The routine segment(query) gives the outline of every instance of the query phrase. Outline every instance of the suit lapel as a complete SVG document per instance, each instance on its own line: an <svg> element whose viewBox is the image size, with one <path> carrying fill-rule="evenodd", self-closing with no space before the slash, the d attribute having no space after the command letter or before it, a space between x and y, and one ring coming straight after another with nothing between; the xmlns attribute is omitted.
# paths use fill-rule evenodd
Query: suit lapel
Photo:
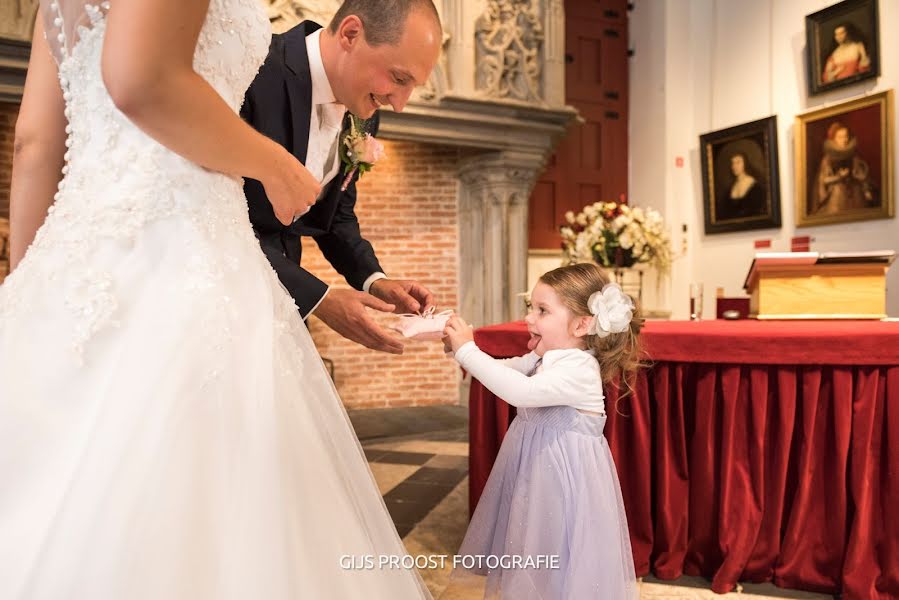
<svg viewBox="0 0 899 600"><path fill-rule="evenodd" d="M304 21L284 34L284 63L287 68L285 80L293 125L293 153L296 158L305 164L308 148L310 115L312 108L312 83L305 37L321 27L312 21ZM290 232L299 235L318 235L329 231L337 208L338 196L343 193L339 190L343 177L341 167L338 174L326 187L322 198L313 206L309 212L289 227ZM349 113L346 114L343 125L343 131L349 127Z"/></svg>
<svg viewBox="0 0 899 600"><path fill-rule="evenodd" d="M312 107L312 83L305 37L321 27L312 21L305 21L283 34L284 44L284 55L283 59L288 71L285 78L285 84L289 100L293 130L292 143L294 156L305 164L307 156L309 137L309 124Z"/></svg>

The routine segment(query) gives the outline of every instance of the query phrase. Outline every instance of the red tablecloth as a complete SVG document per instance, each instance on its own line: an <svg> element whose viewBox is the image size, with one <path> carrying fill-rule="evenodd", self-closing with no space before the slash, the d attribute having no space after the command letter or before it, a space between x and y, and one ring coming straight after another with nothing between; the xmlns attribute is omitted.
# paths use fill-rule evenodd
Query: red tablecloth
<svg viewBox="0 0 899 600"><path fill-rule="evenodd" d="M619 401L616 389L606 390L608 419L606 433L620 475L637 572L671 580L684 574L709 576L716 592L730 591L737 581L772 581L783 587L842 594L845 600L899 598L899 322L772 322L748 321L648 322L642 337L652 366L639 373L634 394ZM470 398L470 504L476 505L514 410L473 380ZM474 332L477 345L495 357L525 354L527 334L522 322L482 328Z"/></svg>

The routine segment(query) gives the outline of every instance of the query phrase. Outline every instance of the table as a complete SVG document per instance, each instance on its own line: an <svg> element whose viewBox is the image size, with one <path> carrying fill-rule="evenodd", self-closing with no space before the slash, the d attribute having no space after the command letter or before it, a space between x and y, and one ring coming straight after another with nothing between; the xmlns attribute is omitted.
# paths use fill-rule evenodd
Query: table
<svg viewBox="0 0 899 600"><path fill-rule="evenodd" d="M737 581L773 581L777 586L829 593L843 592L843 599L899 598L899 323L873 321L711 321L699 322L649 321L641 336L650 364L637 375L632 396L620 397L616 388L606 389L608 421L606 434L619 471L638 576L651 572L661 579L675 579L683 574L706 576L719 594L732 590ZM470 508L476 505L514 410L473 380L470 394ZM523 321L477 329L474 337L479 347L496 358L525 354L528 335Z"/></svg>

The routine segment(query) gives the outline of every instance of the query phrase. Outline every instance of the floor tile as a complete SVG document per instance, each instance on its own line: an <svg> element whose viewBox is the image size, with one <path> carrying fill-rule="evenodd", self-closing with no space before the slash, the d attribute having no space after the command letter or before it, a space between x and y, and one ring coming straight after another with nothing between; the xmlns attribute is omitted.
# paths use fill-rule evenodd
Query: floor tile
<svg viewBox="0 0 899 600"><path fill-rule="evenodd" d="M400 483L416 472L420 467L413 465L382 463L370 463L370 467L375 478L382 496L386 494Z"/></svg>
<svg viewBox="0 0 899 600"><path fill-rule="evenodd" d="M456 554L468 527L468 481L467 476L424 518L408 534L404 540L407 551L414 556L446 556L444 568L421 569L422 577L434 597L447 600L452 596L445 598L441 596L448 584L451 571L452 557ZM483 590L478 594L469 597L483 599ZM460 600L467 596L459 596Z"/></svg>
<svg viewBox="0 0 899 600"><path fill-rule="evenodd" d="M437 455L424 464L425 467L439 468L444 469L451 469L463 471L467 473L469 465L469 460L467 456L445 455Z"/></svg>
<svg viewBox="0 0 899 600"><path fill-rule="evenodd" d="M467 442L437 441L414 439L416 440L408 440L367 444L365 448L387 450L399 452L411 452L426 453L467 457L469 449Z"/></svg>
<svg viewBox="0 0 899 600"><path fill-rule="evenodd" d="M423 483L446 486L450 488L454 487L466 476L466 472L455 469L449 469L433 468L426 466L419 468L405 480L411 482Z"/></svg>
<svg viewBox="0 0 899 600"><path fill-rule="evenodd" d="M419 503L428 505L428 510L434 508L452 489L454 485L415 482L407 479L396 486L384 496L385 501L392 500Z"/></svg>
<svg viewBox="0 0 899 600"><path fill-rule="evenodd" d="M370 462L417 465L423 465L436 455L432 453L395 451L376 448L366 448L366 454L370 453L377 458L370 459Z"/></svg>
<svg viewBox="0 0 899 600"><path fill-rule="evenodd" d="M358 438L363 441L381 438L415 435L435 434L439 435L449 431L456 432L460 430L467 431L468 421L468 407L457 405L439 405L435 406L364 409L349 410L348 414Z"/></svg>
<svg viewBox="0 0 899 600"><path fill-rule="evenodd" d="M368 448L362 447L367 460L369 463L378 462L378 458L386 454L388 451L381 449Z"/></svg>

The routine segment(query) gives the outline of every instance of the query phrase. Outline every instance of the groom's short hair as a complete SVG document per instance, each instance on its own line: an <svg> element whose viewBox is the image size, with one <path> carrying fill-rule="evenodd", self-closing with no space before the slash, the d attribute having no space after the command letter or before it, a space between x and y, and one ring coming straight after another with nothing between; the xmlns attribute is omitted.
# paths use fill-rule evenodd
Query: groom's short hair
<svg viewBox="0 0 899 600"><path fill-rule="evenodd" d="M373 47L385 44L396 45L400 42L406 21L410 13L414 10L422 10L433 16L437 26L441 27L439 15L432 0L344 0L331 21L328 29L335 34L339 25L347 16L354 15L360 19L364 27L366 42Z"/></svg>

